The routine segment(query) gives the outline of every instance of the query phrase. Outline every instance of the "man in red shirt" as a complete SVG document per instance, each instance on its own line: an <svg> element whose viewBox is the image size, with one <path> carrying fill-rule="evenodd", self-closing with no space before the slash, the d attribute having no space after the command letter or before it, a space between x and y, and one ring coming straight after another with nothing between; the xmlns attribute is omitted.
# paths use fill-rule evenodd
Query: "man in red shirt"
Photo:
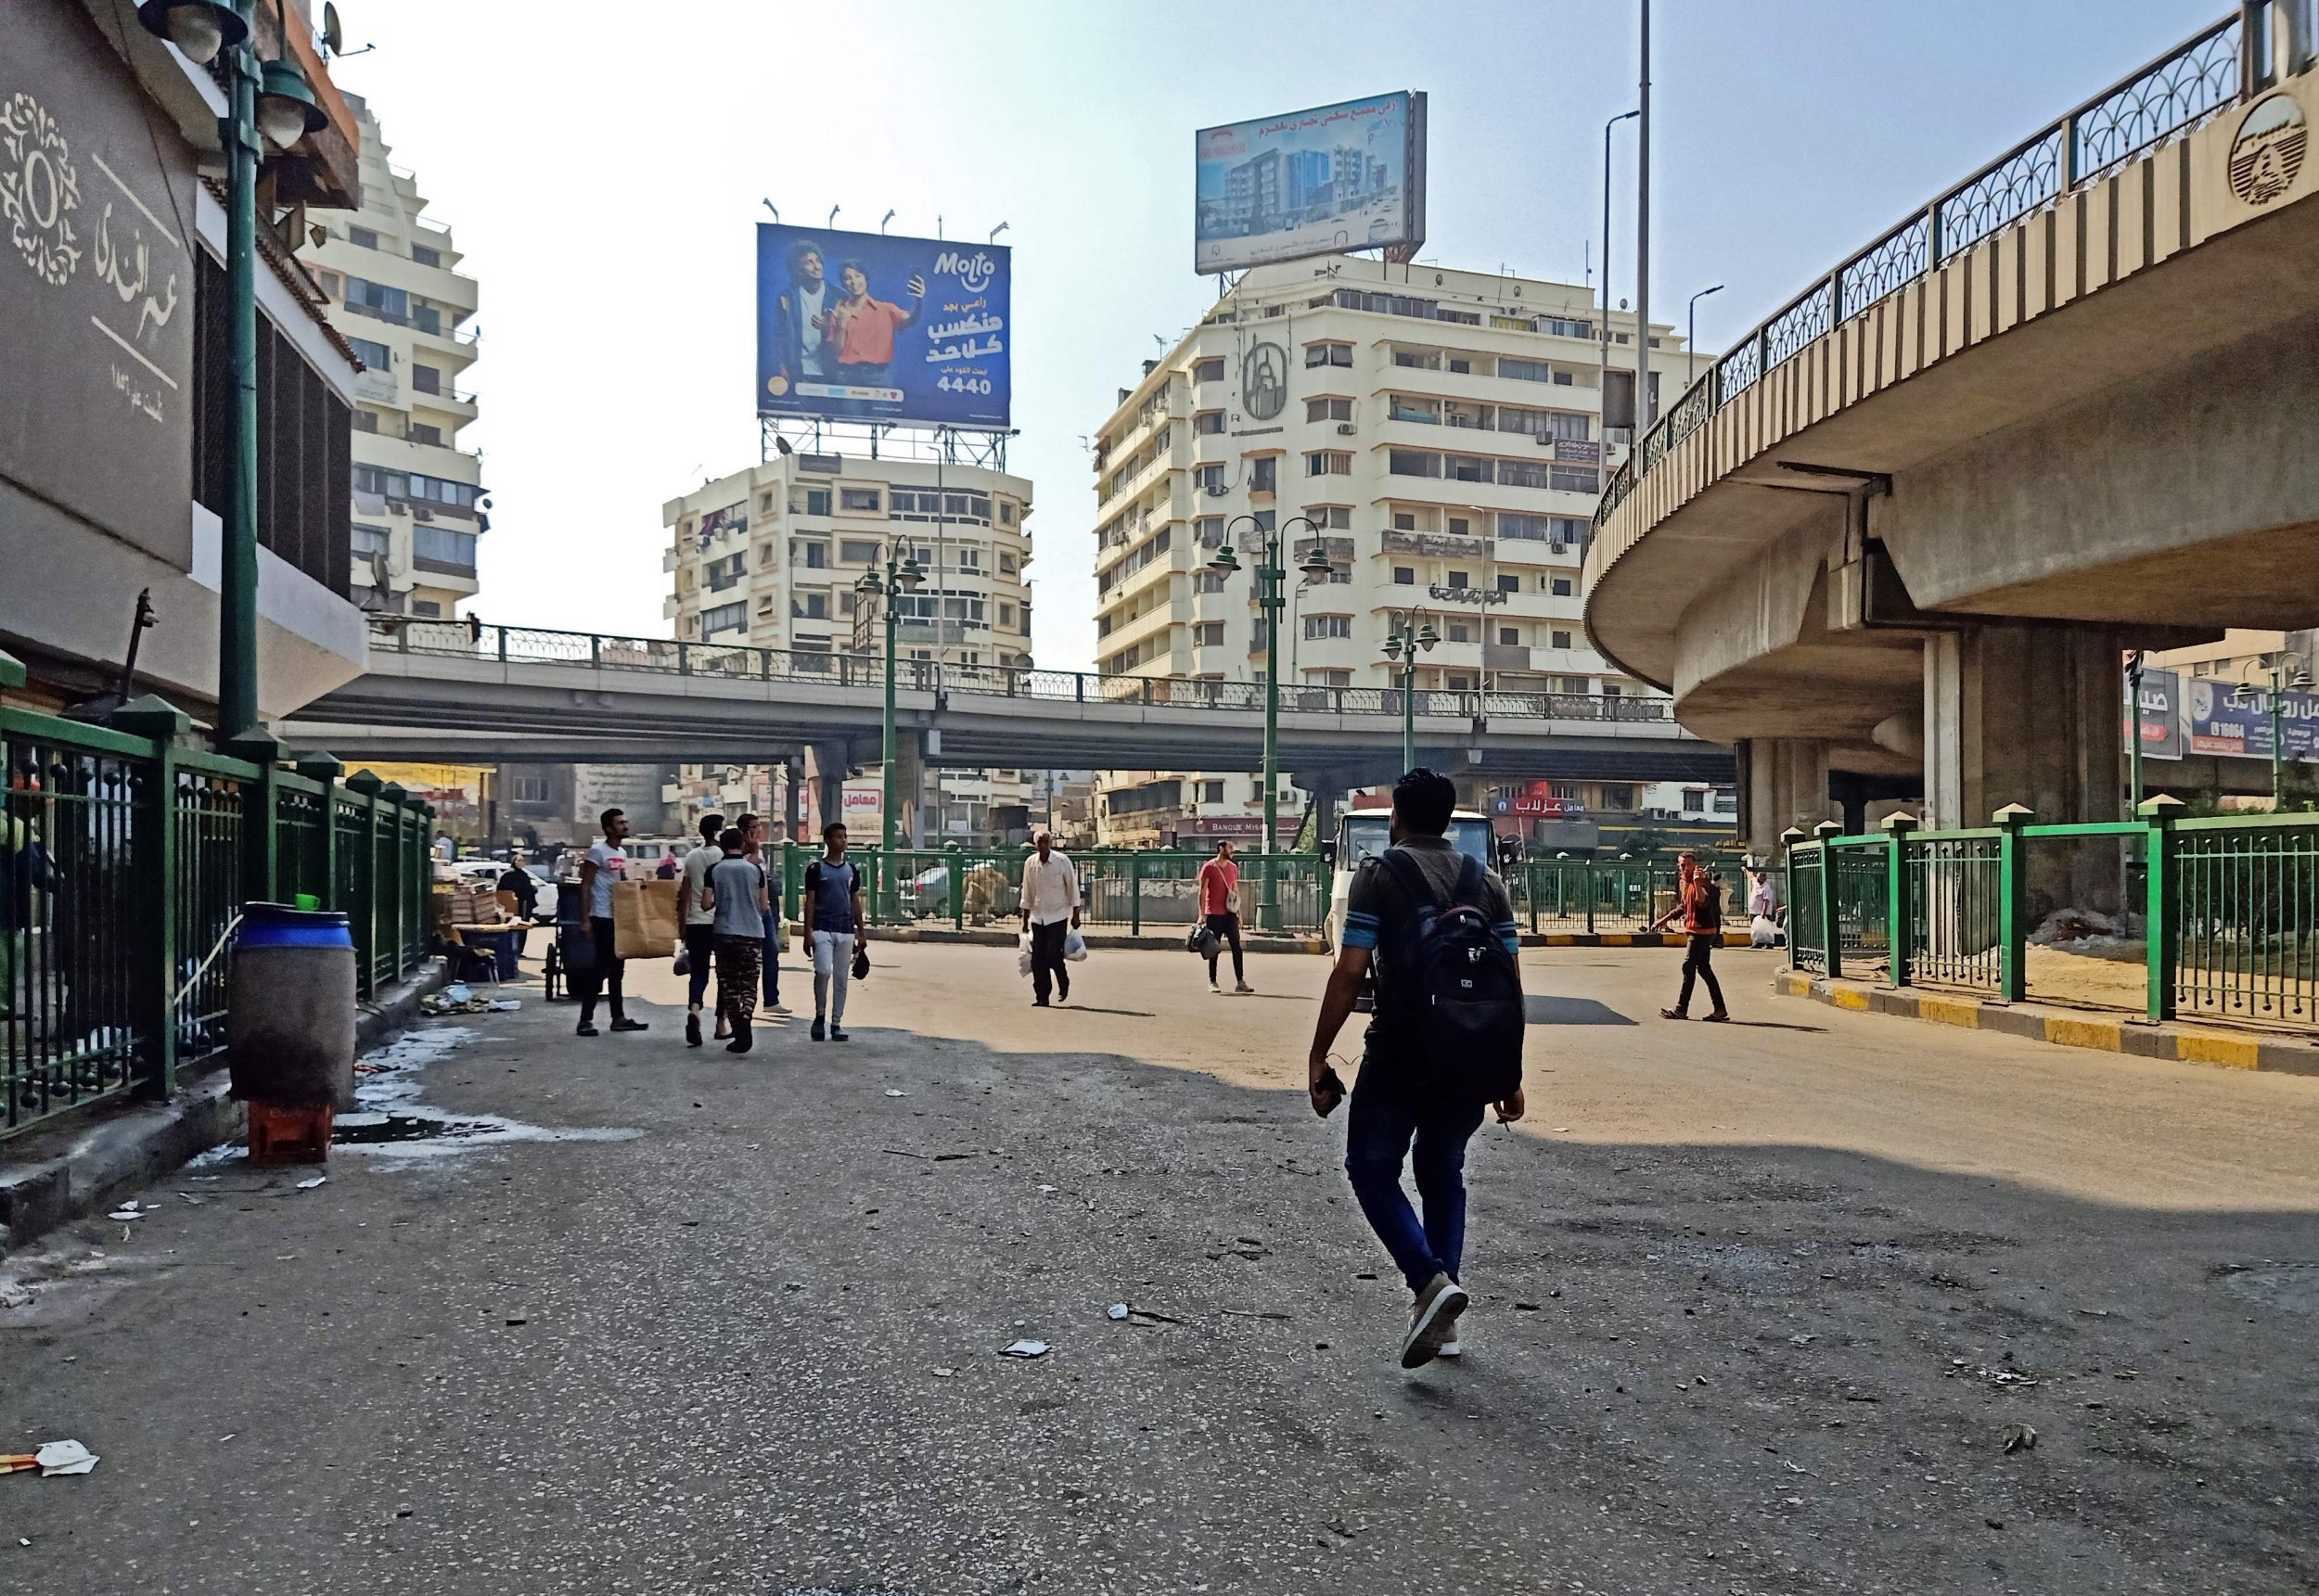
<svg viewBox="0 0 2319 1596"><path fill-rule="evenodd" d="M1219 840L1214 857L1203 864L1198 878L1203 923L1213 937L1207 953L1211 991L1221 991L1218 982L1219 948L1223 942L1229 942L1235 971L1236 993L1249 994L1254 990L1246 982L1236 902L1239 875L1230 841Z"/></svg>
<svg viewBox="0 0 2319 1596"><path fill-rule="evenodd" d="M1722 935L1720 882L1699 863L1695 853L1686 850L1678 855L1678 901L1650 927L1659 931L1680 913L1688 943L1677 1005L1660 1011L1663 1018L1685 1020L1696 979L1703 979L1713 1009L1705 1018L1715 1023L1729 1021L1722 990L1710 964L1711 950Z"/></svg>
<svg viewBox="0 0 2319 1596"><path fill-rule="evenodd" d="M840 267L839 283L844 297L827 313L826 338L834 348L837 380L847 385L882 388L890 386L896 335L916 324L921 312L925 290L924 277L914 275L907 285L914 302L908 310L871 298L866 272L859 262L849 261Z"/></svg>

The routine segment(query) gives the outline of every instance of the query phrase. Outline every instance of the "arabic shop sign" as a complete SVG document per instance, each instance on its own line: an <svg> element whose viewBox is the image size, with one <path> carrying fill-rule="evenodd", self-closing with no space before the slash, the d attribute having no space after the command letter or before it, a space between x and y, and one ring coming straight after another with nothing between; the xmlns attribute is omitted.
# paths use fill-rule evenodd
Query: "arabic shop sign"
<svg viewBox="0 0 2319 1596"><path fill-rule="evenodd" d="M1433 584L1428 590L1430 596L1441 602L1488 606L1504 604L1508 596L1505 592L1470 587L1452 587Z"/></svg>
<svg viewBox="0 0 2319 1596"><path fill-rule="evenodd" d="M2269 687L2254 687L2244 703L2234 699L2233 682L2194 677L2188 685L2189 743L2192 753L2268 760L2274 755ZM2286 746L2283 758L2291 762L2319 762L2319 695L2290 691L2279 695L2278 717Z"/></svg>

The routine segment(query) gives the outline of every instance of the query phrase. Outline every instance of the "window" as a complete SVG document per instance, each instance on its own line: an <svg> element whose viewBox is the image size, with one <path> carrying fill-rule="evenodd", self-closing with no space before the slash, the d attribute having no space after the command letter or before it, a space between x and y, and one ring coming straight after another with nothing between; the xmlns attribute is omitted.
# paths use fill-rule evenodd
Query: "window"
<svg viewBox="0 0 2319 1596"><path fill-rule="evenodd" d="M1468 588L1472 585L1469 572L1460 569L1452 569L1447 574L1447 585L1453 588L1462 589Z"/></svg>
<svg viewBox="0 0 2319 1596"><path fill-rule="evenodd" d="M791 612L792 618L827 619L827 594L816 592L792 597Z"/></svg>
<svg viewBox="0 0 2319 1596"><path fill-rule="evenodd" d="M1310 424L1331 421L1347 422L1352 421L1352 402L1349 398L1332 397L1309 400L1307 405L1307 419Z"/></svg>
<svg viewBox="0 0 2319 1596"><path fill-rule="evenodd" d="M1590 679L1583 676L1564 676L1558 679L1558 691L1565 695L1577 696L1584 696L1590 692Z"/></svg>
<svg viewBox="0 0 2319 1596"><path fill-rule="evenodd" d="M1451 356L1445 362L1448 372L1461 374L1470 374L1472 367L1471 360L1466 357ZM1445 313L1441 319L1453 319ZM1478 317L1470 319L1478 321Z"/></svg>
<svg viewBox="0 0 2319 1596"><path fill-rule="evenodd" d="M1468 643L1472 641L1471 626L1468 622L1458 620L1451 620L1445 624L1445 641L1452 644Z"/></svg>
<svg viewBox="0 0 2319 1596"><path fill-rule="evenodd" d="M1445 675L1446 689L1453 692L1470 692L1475 690L1475 680L1470 672L1452 672Z"/></svg>
<svg viewBox="0 0 2319 1596"><path fill-rule="evenodd" d="M409 369L412 386L416 391L431 394L442 393L441 373L438 368L414 362Z"/></svg>
<svg viewBox="0 0 2319 1596"><path fill-rule="evenodd" d="M1514 594L1519 592L1519 579L1518 575L1510 573L1499 573L1496 579L1496 591L1505 594Z"/></svg>
<svg viewBox="0 0 2319 1596"><path fill-rule="evenodd" d="M1464 537L1470 533L1470 522L1466 517L1448 517L1448 530L1451 536Z"/></svg>
<svg viewBox="0 0 2319 1596"><path fill-rule="evenodd" d="M1551 578L1549 585L1552 595L1566 597L1574 595L1574 584L1571 578Z"/></svg>
<svg viewBox="0 0 2319 1596"><path fill-rule="evenodd" d="M1682 797L1682 809L1686 811L1698 811L1705 810L1709 795L1708 788L1685 788Z"/></svg>
<svg viewBox="0 0 2319 1596"><path fill-rule="evenodd" d="M1352 686L1352 673L1350 670L1335 669L1315 670L1310 670L1303 672L1307 681L1311 685L1339 688Z"/></svg>
<svg viewBox="0 0 2319 1596"><path fill-rule="evenodd" d="M1195 573L1194 592L1198 594L1223 594L1225 590L1225 580L1223 573L1203 570Z"/></svg>
<svg viewBox="0 0 2319 1596"><path fill-rule="evenodd" d="M1441 370L1441 357L1438 351L1397 350L1394 353L1393 363L1396 366L1414 369Z"/></svg>
<svg viewBox="0 0 2319 1596"><path fill-rule="evenodd" d="M1224 645L1224 623L1220 621L1196 623L1192 629L1194 645L1204 647Z"/></svg>
<svg viewBox="0 0 2319 1596"><path fill-rule="evenodd" d="M1308 368L1325 366L1349 367L1352 365L1352 347L1350 343L1329 342L1317 342L1306 345L1306 364Z"/></svg>
<svg viewBox="0 0 2319 1596"><path fill-rule="evenodd" d="M1431 451L1389 450L1389 474L1428 478L1441 477L1441 456Z"/></svg>
<svg viewBox="0 0 2319 1596"><path fill-rule="evenodd" d="M1404 510L1394 510L1391 517L1393 530L1404 531L1414 531L1417 530L1417 516L1416 512Z"/></svg>
<svg viewBox="0 0 2319 1596"><path fill-rule="evenodd" d="M437 267L442 264L441 251L433 248L415 243L411 248L411 255L414 262L429 267Z"/></svg>
<svg viewBox="0 0 2319 1596"><path fill-rule="evenodd" d="M1211 779L1198 783L1197 801L1211 804L1222 804L1224 800L1224 782L1220 779Z"/></svg>
<svg viewBox="0 0 2319 1596"><path fill-rule="evenodd" d="M1569 649L1572 645L1572 632L1566 630L1557 630L1550 632L1551 646L1557 649Z"/></svg>
<svg viewBox="0 0 2319 1596"><path fill-rule="evenodd" d="M1204 548L1213 548L1222 545L1224 521L1221 517L1198 517L1193 524L1198 544Z"/></svg>
<svg viewBox="0 0 2319 1596"><path fill-rule="evenodd" d="M1199 466L1195 470L1194 479L1196 486L1203 492L1212 495L1224 493L1225 487L1223 464L1216 463Z"/></svg>
<svg viewBox="0 0 2319 1596"><path fill-rule="evenodd" d="M1308 517L1314 524L1326 530L1350 530L1351 507L1343 505L1316 505L1309 508Z"/></svg>
<svg viewBox="0 0 2319 1596"><path fill-rule="evenodd" d="M1352 617L1346 615L1309 615L1304 618L1304 637L1308 640L1351 638Z"/></svg>
<svg viewBox="0 0 2319 1596"><path fill-rule="evenodd" d="M955 553L955 566L959 571L970 573L980 573L981 566L981 551L980 547L969 545L961 545Z"/></svg>
<svg viewBox="0 0 2319 1596"><path fill-rule="evenodd" d="M1496 520L1497 534L1502 538L1538 541L1544 541L1548 533L1548 517L1509 512L1499 512Z"/></svg>
<svg viewBox="0 0 2319 1596"><path fill-rule="evenodd" d="M830 514L831 505L830 492L826 489L792 490L790 504L791 513L825 517Z"/></svg>
<svg viewBox="0 0 2319 1596"><path fill-rule="evenodd" d="M1276 491L1276 470L1279 457L1272 455L1255 457L1250 463L1249 492L1273 492Z"/></svg>
<svg viewBox="0 0 2319 1596"><path fill-rule="evenodd" d="M880 557L881 545L877 541L858 540L842 540L839 544L839 557L841 562L852 565L868 565L877 563Z"/></svg>
<svg viewBox="0 0 2319 1596"><path fill-rule="evenodd" d="M442 607L439 602L431 600L413 600L411 606L411 611L414 616L424 619L440 619L442 615Z"/></svg>
<svg viewBox="0 0 2319 1596"><path fill-rule="evenodd" d="M355 522L351 529L351 549L356 562L366 564L374 555L384 556L391 551L391 530L387 528Z"/></svg>
<svg viewBox="0 0 2319 1596"><path fill-rule="evenodd" d="M349 242L358 247L375 249L379 247L378 235L375 230L358 226L349 225L347 232Z"/></svg>
<svg viewBox="0 0 2319 1596"><path fill-rule="evenodd" d="M744 602L737 601L704 610L700 617L700 635L705 639L720 632L731 630L745 631L748 625L747 607Z"/></svg>
<svg viewBox="0 0 2319 1596"><path fill-rule="evenodd" d="M358 408L352 415L352 424L354 430L368 433L377 433L379 429L378 414Z"/></svg>
<svg viewBox="0 0 2319 1596"><path fill-rule="evenodd" d="M1520 643L1520 635L1519 629L1516 627L1501 627L1498 631L1498 644L1506 646L1518 646Z"/></svg>
<svg viewBox="0 0 2319 1596"><path fill-rule="evenodd" d="M1498 470L1497 479L1503 485L1528 488L1544 488L1549 485L1549 466L1544 462L1509 460L1497 461Z"/></svg>
<svg viewBox="0 0 2319 1596"><path fill-rule="evenodd" d="M1416 578L1414 568L1395 565L1392 568L1392 582L1396 585L1415 585Z"/></svg>
<svg viewBox="0 0 2319 1596"><path fill-rule="evenodd" d="M349 308L368 313L379 319L404 324L409 320L410 301L408 293L401 288L351 276L347 279L345 301Z"/></svg>
<svg viewBox="0 0 2319 1596"><path fill-rule="evenodd" d="M1225 374L1225 362L1221 358L1209 358L1197 361L1193 368L1193 381L1201 384L1223 381Z"/></svg>
<svg viewBox="0 0 2319 1596"><path fill-rule="evenodd" d="M1590 322L1544 316L1540 316L1535 323L1535 330L1554 336L1582 339L1592 339L1595 336L1595 329Z"/></svg>
<svg viewBox="0 0 2319 1596"><path fill-rule="evenodd" d="M817 542L807 542L802 546L805 567L810 569L826 568L828 562L828 543Z"/></svg>
<svg viewBox="0 0 2319 1596"><path fill-rule="evenodd" d="M328 297L334 299L340 298L343 291L343 284L341 276L336 273L325 271L318 273L318 280L324 293Z"/></svg>
<svg viewBox="0 0 2319 1596"><path fill-rule="evenodd" d="M1591 495L1600 493L1599 473L1594 468L1557 465L1549 466L1549 487L1558 491L1581 492Z"/></svg>
<svg viewBox="0 0 2319 1596"><path fill-rule="evenodd" d="M844 488L839 491L839 508L848 511L877 512L882 508L882 500L878 489Z"/></svg>
<svg viewBox="0 0 2319 1596"><path fill-rule="evenodd" d="M1559 386L1574 386L1574 377L1571 372L1564 370L1556 370L1553 375L1553 384Z"/></svg>
<svg viewBox="0 0 2319 1596"><path fill-rule="evenodd" d="M1003 501L998 504L998 517L1000 525L1008 526L1016 525L1017 514L1017 507L1012 502Z"/></svg>
<svg viewBox="0 0 2319 1596"><path fill-rule="evenodd" d="M775 601L774 594L766 594L758 596L756 602L756 612L758 616L767 618L773 617L775 612Z"/></svg>
<svg viewBox="0 0 2319 1596"><path fill-rule="evenodd" d="M1006 602L1000 602L997 606L998 625L1011 629L1015 624L1015 605Z"/></svg>
<svg viewBox="0 0 2319 1596"><path fill-rule="evenodd" d="M998 568L1001 575L1012 575L1017 573L1019 569L1018 558L1012 551L1001 550L998 555Z"/></svg>
<svg viewBox="0 0 2319 1596"><path fill-rule="evenodd" d="M391 357L390 348L383 343L359 338L349 338L347 341L366 369L384 371L390 368Z"/></svg>
<svg viewBox="0 0 2319 1596"><path fill-rule="evenodd" d="M1193 430L1196 435L1221 435L1225 429L1225 415L1221 410L1197 413L1193 418Z"/></svg>
<svg viewBox="0 0 2319 1596"><path fill-rule="evenodd" d="M1350 475L1352 468L1352 455L1350 452L1335 451L1310 452L1305 455L1306 474L1314 477L1326 475Z"/></svg>
<svg viewBox="0 0 2319 1596"><path fill-rule="evenodd" d="M440 335L442 328L441 315L437 309L421 303L414 303L411 310L411 321L419 330L431 335Z"/></svg>
<svg viewBox="0 0 2319 1596"><path fill-rule="evenodd" d="M408 433L409 440L421 444L440 446L443 441L440 427L429 424L413 423Z"/></svg>
<svg viewBox="0 0 2319 1596"><path fill-rule="evenodd" d="M511 798L515 802L542 803L549 800L547 778L533 776L517 776L510 779Z"/></svg>
<svg viewBox="0 0 2319 1596"><path fill-rule="evenodd" d="M1622 696L1622 688L1620 683L1608 681L1605 681L1602 684L1601 691L1603 696L1609 697L1617 697Z"/></svg>

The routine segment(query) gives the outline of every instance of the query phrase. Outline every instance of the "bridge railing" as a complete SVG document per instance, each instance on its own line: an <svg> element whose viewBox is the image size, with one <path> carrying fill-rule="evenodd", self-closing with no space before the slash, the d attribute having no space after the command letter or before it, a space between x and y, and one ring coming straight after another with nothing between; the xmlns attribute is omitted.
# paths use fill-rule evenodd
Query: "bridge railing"
<svg viewBox="0 0 2319 1596"><path fill-rule="evenodd" d="M1822 336L1933 272L1994 232L2114 172L2117 168L2239 101L2244 82L2242 13L2235 12L2066 114L1941 194L1813 284L1739 341L1668 407L1607 482L1594 518L1598 531L1640 479L1723 406Z"/></svg>
<svg viewBox="0 0 2319 1596"><path fill-rule="evenodd" d="M1936 832L1892 824L1885 835L1791 838L1787 876L1790 968L1905 987L1949 987L2011 1002L2031 999L2139 1012L2150 1020L2207 1019L2319 1033L2319 814L2278 813L2174 819L2175 799L2157 798L2133 821L2037 825L2025 810L2000 811L1995 827ZM2069 905L2031 925L2031 866L2040 853L2071 855L2070 878L2111 887L2120 905L2113 915Z"/></svg>
<svg viewBox="0 0 2319 1596"><path fill-rule="evenodd" d="M490 625L474 619L424 620L397 618L373 621L371 645L375 652L519 664L580 665L603 670L851 687L882 686L883 657ZM897 659L897 686L907 693L1261 712L1266 699L1262 683L1179 677L1095 673ZM1418 689L1415 710L1420 716L1672 725L1672 704L1660 697ZM1283 711L1401 717L1401 689L1283 683Z"/></svg>

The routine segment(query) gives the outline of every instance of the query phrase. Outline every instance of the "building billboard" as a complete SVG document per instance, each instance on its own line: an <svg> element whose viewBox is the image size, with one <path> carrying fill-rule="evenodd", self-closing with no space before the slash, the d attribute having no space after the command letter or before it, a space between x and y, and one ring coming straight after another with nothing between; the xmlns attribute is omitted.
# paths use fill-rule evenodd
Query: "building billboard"
<svg viewBox="0 0 2319 1596"><path fill-rule="evenodd" d="M758 225L758 314L757 410L761 415L895 421L983 429L1010 427L1010 251L1003 247L762 223Z"/></svg>
<svg viewBox="0 0 2319 1596"><path fill-rule="evenodd" d="M1398 248L1405 260L1425 238L1425 95L1403 91L1256 121L1201 129L1196 135L1196 271L1218 273L1319 254L1374 248Z"/></svg>
<svg viewBox="0 0 2319 1596"><path fill-rule="evenodd" d="M2255 690L2247 703L2234 702L2231 682L2193 677L2188 685L2189 743L2192 753L2268 760L2274 755L2268 688ZM2280 723L2285 741L2284 760L2319 763L2319 695L2291 691L2280 694Z"/></svg>
<svg viewBox="0 0 2319 1596"><path fill-rule="evenodd" d="M2179 760L2184 757L2184 744L2180 714L2180 677L2175 671L2146 667L2141 674L2139 692L2138 738L2145 759Z"/></svg>

